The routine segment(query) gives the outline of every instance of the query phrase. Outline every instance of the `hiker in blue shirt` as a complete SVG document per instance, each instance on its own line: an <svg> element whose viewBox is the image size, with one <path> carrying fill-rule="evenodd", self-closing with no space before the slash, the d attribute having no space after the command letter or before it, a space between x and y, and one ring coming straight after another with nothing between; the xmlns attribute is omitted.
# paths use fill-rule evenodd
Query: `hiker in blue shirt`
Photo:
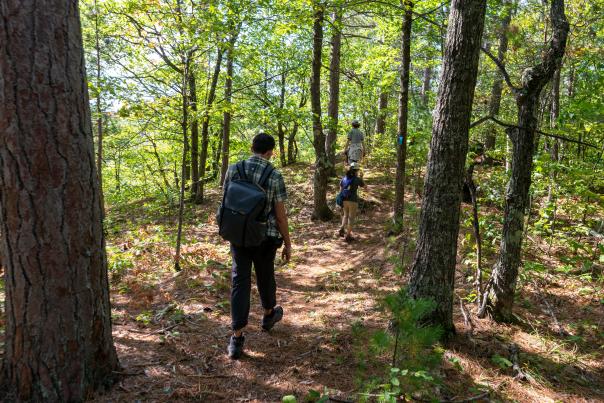
<svg viewBox="0 0 604 403"><path fill-rule="evenodd" d="M352 229L358 210L358 203L359 199L358 194L358 187L365 187L365 184L362 178L358 176L359 168L358 163L353 162L340 183L340 196L343 201L342 206L343 214L341 226L339 230L339 236L345 237L346 242L350 242L354 240L352 233Z"/></svg>
<svg viewBox="0 0 604 403"><path fill-rule="evenodd" d="M283 318L283 308L277 305L274 265L277 250L283 245L282 258L286 263L290 260L292 251L285 205L287 197L286 189L282 174L272 166L270 162L276 142L272 136L261 133L254 137L252 144L253 155L245 161L229 166L224 186L225 197L229 191L229 183L245 179L254 183L265 191L266 199L264 214L266 221L266 233L260 245L251 247L231 242L232 268L231 311L233 333L230 339L227 350L230 359L239 359L243 354L244 337L243 330L247 326L250 306L251 270L253 264L256 275L256 281L264 314L261 325L264 330L268 331Z"/></svg>

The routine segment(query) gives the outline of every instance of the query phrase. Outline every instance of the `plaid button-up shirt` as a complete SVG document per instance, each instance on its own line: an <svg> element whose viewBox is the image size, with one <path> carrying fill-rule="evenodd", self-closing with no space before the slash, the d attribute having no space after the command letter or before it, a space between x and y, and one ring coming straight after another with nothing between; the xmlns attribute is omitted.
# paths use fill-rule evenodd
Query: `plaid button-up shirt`
<svg viewBox="0 0 604 403"><path fill-rule="evenodd" d="M287 198L287 194L284 180L282 174L274 168L265 185L268 203L265 212L268 224L267 232L267 236L277 238L281 238L281 234L278 230L276 222L276 217L274 211L274 204L277 202L284 202ZM245 173L247 177L255 183L259 182L262 174L267 167L272 164L267 160L254 154L245 161ZM229 166L225 180L224 189L228 181L234 178L238 178L239 174L235 164Z"/></svg>

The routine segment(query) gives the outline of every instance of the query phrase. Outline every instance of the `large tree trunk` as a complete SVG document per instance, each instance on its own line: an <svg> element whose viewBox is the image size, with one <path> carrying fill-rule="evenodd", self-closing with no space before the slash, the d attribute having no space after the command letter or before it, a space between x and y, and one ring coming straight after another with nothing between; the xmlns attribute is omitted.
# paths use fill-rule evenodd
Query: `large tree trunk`
<svg viewBox="0 0 604 403"><path fill-rule="evenodd" d="M333 213L327 204L327 185L329 169L330 164L325 149L325 136L322 125L321 118L321 101L320 97L321 65L323 34L324 5L314 3L313 46L312 73L311 79L310 88L311 105L313 117L313 145L316 153L315 170L313 182L314 202L313 212L312 216L314 219L327 220L331 219Z"/></svg>
<svg viewBox="0 0 604 403"><path fill-rule="evenodd" d="M338 125L340 87L340 62L341 58L342 20L342 12L341 8L337 8L333 15L333 31L331 43L331 57L330 64L329 87L328 120L327 135L326 137L325 148L330 165L328 175L331 176L336 176L335 164L336 160L336 149Z"/></svg>
<svg viewBox="0 0 604 403"><path fill-rule="evenodd" d="M207 162L208 158L209 132L209 115L215 98L216 90L220 72L224 49L219 48L218 50L216 62L210 85L210 88L207 97L207 101L204 110L202 125L202 143L199 165L199 179L195 195L195 203L202 203L204 198L204 188ZM227 102L230 102L230 94L229 99ZM228 81L231 78L227 78ZM232 44L234 47L234 42Z"/></svg>
<svg viewBox="0 0 604 403"><path fill-rule="evenodd" d="M404 214L404 195L406 154L407 134L409 90L410 60L412 19L412 10L413 4L409 1L404 1L405 11L402 23L400 82L399 106L396 145L397 153L397 164L395 184L395 190L394 211L393 218L395 222L402 222Z"/></svg>
<svg viewBox="0 0 604 403"><path fill-rule="evenodd" d="M508 32L511 21L512 9L512 4L505 0L503 6L504 7L499 34L498 58L501 62L505 66L505 57L508 46ZM502 74L498 71L495 79L493 83L491 95L489 103L489 115L494 116L498 116L501 102L503 86L503 79ZM492 149L495 147L496 139L496 129L494 126L490 128L485 140L485 149Z"/></svg>
<svg viewBox="0 0 604 403"><path fill-rule="evenodd" d="M494 318L499 321L511 321L515 290L520 262L525 209L528 203L528 196L531 182L532 162L535 140L535 133L538 123L535 114L541 91L560 66L565 49L569 26L565 16L563 0L552 0L550 18L553 24L553 32L547 49L540 64L524 71L522 80L523 86L515 91L518 110L518 127L506 130L513 145L513 157L511 163L511 175L507 186L503 233L499 257L492 274L493 292L492 310ZM484 316L484 310L480 313Z"/></svg>
<svg viewBox="0 0 604 403"><path fill-rule="evenodd" d="M434 300L438 306L432 314L430 320L441 325L447 333L455 332L452 317L454 281L462 184L464 179L464 167L468 144L470 119L478 67L479 54L486 4L486 0L452 0L443 64L432 132L432 137L425 180L418 241L409 286L410 295L416 298L426 298Z"/></svg>
<svg viewBox="0 0 604 403"><path fill-rule="evenodd" d="M233 71L233 60L234 58L233 53L238 34L238 30L232 32L227 51L227 75L225 81L225 100L227 107L223 114L223 127L222 150L222 158L221 171L220 186L224 184L229 163L230 151L230 128L232 115L231 110L232 93Z"/></svg>
<svg viewBox="0 0 604 403"><path fill-rule="evenodd" d="M0 7L0 137L0 194L1 257L4 269L6 321L2 378L7 393L3 401L83 401L96 390L112 383L118 364L112 338L110 302L99 183L97 175L78 6L76 1L54 1L43 6L32 1L5 0Z"/></svg>

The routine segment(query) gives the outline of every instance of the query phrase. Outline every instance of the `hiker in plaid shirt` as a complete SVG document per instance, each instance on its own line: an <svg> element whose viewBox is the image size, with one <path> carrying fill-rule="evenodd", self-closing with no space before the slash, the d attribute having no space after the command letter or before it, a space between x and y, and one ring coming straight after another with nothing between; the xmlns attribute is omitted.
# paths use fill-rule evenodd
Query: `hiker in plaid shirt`
<svg viewBox="0 0 604 403"><path fill-rule="evenodd" d="M256 274L257 286L264 311L262 322L262 329L269 331L283 316L283 307L276 305L276 286L274 270L274 263L277 250L283 245L282 258L287 262L291 259L291 246L286 211L284 202L287 198L286 188L282 174L278 170L273 170L266 183L267 204L265 210L267 218L267 239L258 247L244 247L231 244L232 266L231 309L233 335L231 336L227 351L229 356L234 359L240 358L243 353L244 336L243 329L247 326L250 306L251 280L251 269L253 264ZM275 146L275 141L273 137L263 133L254 136L252 147L253 155L245 161L245 175L253 181L258 183L264 171L272 167L270 162ZM229 181L238 177L236 165L230 165L225 180L224 189Z"/></svg>

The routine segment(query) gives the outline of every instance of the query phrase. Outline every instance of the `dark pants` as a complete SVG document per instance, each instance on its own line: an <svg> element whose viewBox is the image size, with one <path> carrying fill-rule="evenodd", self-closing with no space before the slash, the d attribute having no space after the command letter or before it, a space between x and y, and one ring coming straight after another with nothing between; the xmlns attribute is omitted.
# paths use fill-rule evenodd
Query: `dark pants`
<svg viewBox="0 0 604 403"><path fill-rule="evenodd" d="M272 309L276 304L276 285L274 271L274 262L278 246L273 240L269 239L257 247L251 248L247 248L231 245L231 252L233 261L232 268L231 306L232 326L232 330L240 330L248 324L248 320L250 305L251 279L251 269L253 263L256 274L256 281L263 309Z"/></svg>

